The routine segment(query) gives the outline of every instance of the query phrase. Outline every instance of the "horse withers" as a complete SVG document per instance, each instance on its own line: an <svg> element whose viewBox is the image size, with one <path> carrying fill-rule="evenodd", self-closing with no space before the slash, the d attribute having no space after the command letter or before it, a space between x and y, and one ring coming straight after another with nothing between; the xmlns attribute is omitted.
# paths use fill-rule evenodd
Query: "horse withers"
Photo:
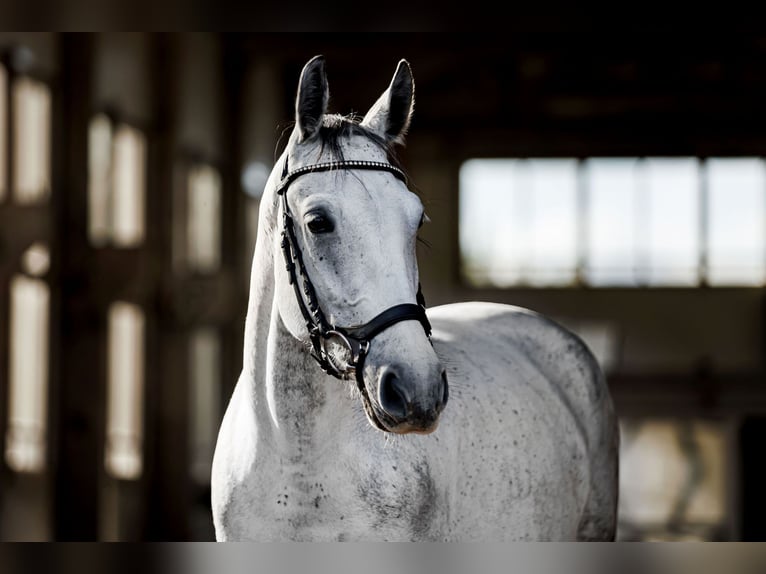
<svg viewBox="0 0 766 574"><path fill-rule="evenodd" d="M217 540L299 541L360 540L418 541L613 540L616 520L618 428L604 377L588 348L574 335L540 314L513 306L475 302L446 305L426 310L419 283L415 250L417 230L427 220L419 197L407 189L407 177L395 160L394 148L404 141L414 106L414 82L408 62L401 61L388 88L361 120L327 113L329 94L323 57L314 57L302 70L297 94L295 126L262 195L245 332L243 368L220 429L212 472L212 504Z"/></svg>

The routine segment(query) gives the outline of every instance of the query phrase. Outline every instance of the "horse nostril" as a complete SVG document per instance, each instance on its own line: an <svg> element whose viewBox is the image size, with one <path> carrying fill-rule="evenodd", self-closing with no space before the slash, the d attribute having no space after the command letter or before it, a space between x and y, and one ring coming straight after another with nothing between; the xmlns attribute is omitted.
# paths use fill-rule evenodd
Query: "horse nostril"
<svg viewBox="0 0 766 574"><path fill-rule="evenodd" d="M442 372L441 377L443 384L442 394L441 407L442 409L447 404L449 397L449 385L447 377L446 370Z"/></svg>
<svg viewBox="0 0 766 574"><path fill-rule="evenodd" d="M411 402L407 392L404 388L402 382L392 369L387 368L380 379L379 390L380 403L383 408L389 415L402 419L406 418L410 410Z"/></svg>

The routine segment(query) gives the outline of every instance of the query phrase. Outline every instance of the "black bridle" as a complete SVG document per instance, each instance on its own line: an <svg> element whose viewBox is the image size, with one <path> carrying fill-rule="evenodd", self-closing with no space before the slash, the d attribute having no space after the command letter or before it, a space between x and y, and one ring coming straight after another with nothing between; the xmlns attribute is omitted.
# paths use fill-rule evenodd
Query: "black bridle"
<svg viewBox="0 0 766 574"><path fill-rule="evenodd" d="M400 304L385 310L363 325L348 327L333 326L328 322L319 304L315 289L307 273L302 254L296 238L292 214L285 194L291 183L300 176L312 173L342 170L366 170L390 172L407 185L407 179L403 171L395 166L385 162L350 160L313 164L289 171L286 159L281 179L275 191L281 199L283 220L281 246L290 282L293 287L300 310L306 324L311 344L311 354L325 373L340 379L349 379L354 376L364 399L364 405L370 417L378 427L385 431L372 409L363 380L363 369L365 360L370 350L371 340L377 335L399 322L410 320L419 320L429 340L431 335L431 327L425 312L425 301L419 284L415 303ZM351 357L344 366L336 364L326 347L330 340L345 346ZM298 274L303 280L299 286Z"/></svg>

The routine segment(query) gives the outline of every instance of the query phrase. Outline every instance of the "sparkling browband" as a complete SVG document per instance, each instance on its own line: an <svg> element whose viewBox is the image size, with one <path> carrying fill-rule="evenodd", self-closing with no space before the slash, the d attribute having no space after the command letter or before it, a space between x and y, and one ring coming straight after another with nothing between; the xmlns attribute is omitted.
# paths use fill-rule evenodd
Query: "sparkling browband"
<svg viewBox="0 0 766 574"><path fill-rule="evenodd" d="M408 183L405 173L397 167L387 162L381 162L361 160L345 160L347 161L330 162L314 164L298 168L283 175L282 179L277 188L276 193L281 195L287 188L297 177L310 173L338 170L344 170L355 169L379 171L387 171L391 173L406 184Z"/></svg>

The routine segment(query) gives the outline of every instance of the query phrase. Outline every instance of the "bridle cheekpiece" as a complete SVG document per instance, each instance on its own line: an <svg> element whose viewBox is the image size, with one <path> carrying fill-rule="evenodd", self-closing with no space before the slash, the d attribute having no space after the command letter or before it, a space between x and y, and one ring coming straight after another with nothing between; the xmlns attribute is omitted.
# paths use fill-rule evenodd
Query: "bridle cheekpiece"
<svg viewBox="0 0 766 574"><path fill-rule="evenodd" d="M319 304L316 292L306 270L301 249L297 242L292 215L285 195L291 183L301 176L313 173L343 170L363 170L388 172L407 184L407 178L403 171L390 163L361 160L347 160L312 164L289 171L286 159L281 178L275 191L281 199L282 211L282 228L281 247L290 283L293 287L299 307L308 331L311 345L311 354L325 373L340 379L355 377L358 387L364 398L365 409L378 427L385 431L370 405L363 379L363 367L374 337L399 322L410 320L418 320L430 341L431 327L425 312L425 301L419 285L415 303L400 304L385 310L363 325L351 327L341 327L328 322ZM338 364L327 348L331 341L346 348L350 358L343 364Z"/></svg>

